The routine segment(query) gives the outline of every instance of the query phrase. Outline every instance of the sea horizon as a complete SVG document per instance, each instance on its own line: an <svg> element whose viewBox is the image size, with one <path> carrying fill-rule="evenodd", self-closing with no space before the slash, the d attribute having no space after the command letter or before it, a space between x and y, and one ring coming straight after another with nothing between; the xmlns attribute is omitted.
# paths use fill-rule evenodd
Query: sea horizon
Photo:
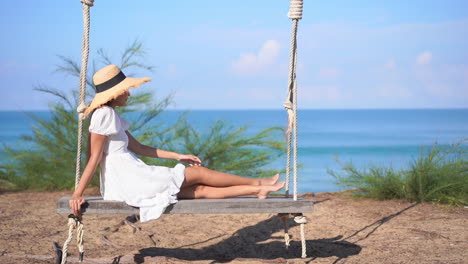
<svg viewBox="0 0 468 264"><path fill-rule="evenodd" d="M468 107L422 107L414 108L397 107L393 108L298 108L297 111L308 110L323 110L336 111L334 110L343 111L351 111L358 110L356 111L369 110L375 111L384 110L468 110ZM285 110L284 106L277 108L167 108L162 111L266 111ZM52 111L49 109L0 109L0 112L47 112Z"/></svg>
<svg viewBox="0 0 468 264"><path fill-rule="evenodd" d="M421 148L428 148L437 142L440 146L454 144L468 137L468 108L424 109L385 109L298 109L298 162L304 166L299 169L299 193L310 192L337 191L342 190L334 183L334 179L328 174L327 170L340 171L340 167L335 158L337 157L342 163L351 162L359 168L364 169L372 165L401 169L408 167L410 162L418 156ZM235 126L247 126L249 135L269 127L280 127L285 128L287 124L287 115L285 109L225 109L221 110L201 109L192 110L172 109L165 109L156 120L170 125L175 123L179 114L188 112L187 117L194 127L203 133L208 131L211 124L218 120L224 120ZM49 110L0 111L0 144L14 145L21 135L30 135L32 126L34 122L27 114L37 114L41 118L48 118ZM269 166L280 169L285 167L285 157L274 162ZM0 158L4 157L4 153L0 153ZM131 115L123 117L131 119Z"/></svg>

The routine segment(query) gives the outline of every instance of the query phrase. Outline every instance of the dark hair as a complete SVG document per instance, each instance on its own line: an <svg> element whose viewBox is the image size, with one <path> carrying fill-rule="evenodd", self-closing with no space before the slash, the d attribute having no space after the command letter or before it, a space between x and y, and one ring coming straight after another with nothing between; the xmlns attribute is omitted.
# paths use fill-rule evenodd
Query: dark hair
<svg viewBox="0 0 468 264"><path fill-rule="evenodd" d="M112 102L116 99L112 99L110 100L103 105L109 106L111 102Z"/></svg>

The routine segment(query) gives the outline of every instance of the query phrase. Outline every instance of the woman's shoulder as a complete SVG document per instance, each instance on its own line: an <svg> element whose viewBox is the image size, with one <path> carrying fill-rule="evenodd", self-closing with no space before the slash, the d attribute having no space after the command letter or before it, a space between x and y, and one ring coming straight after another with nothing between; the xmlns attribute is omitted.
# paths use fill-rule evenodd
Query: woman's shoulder
<svg viewBox="0 0 468 264"><path fill-rule="evenodd" d="M104 105L98 108L94 111L93 115L96 114L107 114L114 113L114 109L113 108L106 105Z"/></svg>
<svg viewBox="0 0 468 264"><path fill-rule="evenodd" d="M115 111L112 107L106 106L105 105L98 108L95 110L94 111L91 117L91 121L93 119L100 119L115 118Z"/></svg>
<svg viewBox="0 0 468 264"><path fill-rule="evenodd" d="M116 133L120 127L120 121L114 109L110 107L106 106L102 106L94 111L91 118L89 129L89 131L95 133L103 135L108 135Z"/></svg>

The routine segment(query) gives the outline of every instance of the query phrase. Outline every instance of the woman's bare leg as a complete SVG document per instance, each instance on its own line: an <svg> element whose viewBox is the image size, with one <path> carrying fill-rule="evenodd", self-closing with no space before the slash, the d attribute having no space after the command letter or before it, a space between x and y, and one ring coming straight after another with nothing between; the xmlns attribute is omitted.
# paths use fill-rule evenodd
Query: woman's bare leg
<svg viewBox="0 0 468 264"><path fill-rule="evenodd" d="M280 182L273 185L266 186L252 185L243 185L224 187L216 187L197 184L188 187L182 188L178 194L178 198L183 199L199 199L203 198L210 199L218 199L241 196L250 195L256 195L259 199L263 199L267 198L269 193L274 191L278 191L285 186L285 182Z"/></svg>
<svg viewBox="0 0 468 264"><path fill-rule="evenodd" d="M193 166L191 167L187 167L185 171L185 180L183 184L182 183L182 188L190 186L197 184L202 185L206 185L216 187L226 187L240 185L272 185L276 183L279 177L278 174L270 178L258 179L249 178L216 171L208 169L204 167L198 166Z"/></svg>

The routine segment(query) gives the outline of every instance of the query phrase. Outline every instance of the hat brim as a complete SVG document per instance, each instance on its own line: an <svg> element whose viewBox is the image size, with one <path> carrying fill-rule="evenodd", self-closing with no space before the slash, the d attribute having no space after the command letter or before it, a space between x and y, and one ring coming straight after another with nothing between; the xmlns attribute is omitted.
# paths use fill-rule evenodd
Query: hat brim
<svg viewBox="0 0 468 264"><path fill-rule="evenodd" d="M96 94L89 106L86 109L84 113L87 116L95 110L108 102L116 98L131 88L135 88L140 86L145 83L151 81L151 78L147 77L140 78L136 78L126 77L123 81L111 88L102 92Z"/></svg>

